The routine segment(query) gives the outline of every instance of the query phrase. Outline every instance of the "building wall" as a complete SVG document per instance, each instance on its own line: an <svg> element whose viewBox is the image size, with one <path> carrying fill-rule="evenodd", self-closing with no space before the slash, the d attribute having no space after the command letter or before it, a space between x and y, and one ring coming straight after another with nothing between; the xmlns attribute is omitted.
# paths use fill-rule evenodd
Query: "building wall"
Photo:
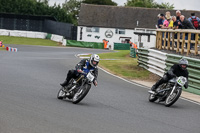
<svg viewBox="0 0 200 133"><path fill-rule="evenodd" d="M88 32L86 31L87 27L83 26L78 26L77 39L77 41L94 42L103 42L103 39L105 39L109 41L108 45L111 45L111 49L113 49L114 45L114 43L126 43L125 41L126 39L130 39L130 41L136 43L139 48L138 35L133 34L136 30L138 32L149 33L156 33L155 30L156 29L125 29L125 34L116 34L116 29L114 28L99 28L99 32ZM141 39L142 44L143 42L143 47L147 48L154 47L155 47L156 36L150 36L150 42L148 42L148 37L146 36L142 36ZM111 30L113 35L110 37L106 37L106 34ZM82 38L81 36L82 33Z"/></svg>
<svg viewBox="0 0 200 133"><path fill-rule="evenodd" d="M86 29L87 27L82 26L78 26L77 39L77 41L94 42L103 42L103 39L105 39L109 41L108 45L111 45L111 49L113 49L114 43L122 43L126 40L124 39L130 39L133 43L134 39L134 30L126 29L125 30L125 34L116 34L116 29L114 28L99 28L99 32L98 33L96 32L87 32ZM111 31L112 36L108 37L106 37L106 33L109 34L108 32L109 32ZM82 30L82 40L81 37L81 28Z"/></svg>

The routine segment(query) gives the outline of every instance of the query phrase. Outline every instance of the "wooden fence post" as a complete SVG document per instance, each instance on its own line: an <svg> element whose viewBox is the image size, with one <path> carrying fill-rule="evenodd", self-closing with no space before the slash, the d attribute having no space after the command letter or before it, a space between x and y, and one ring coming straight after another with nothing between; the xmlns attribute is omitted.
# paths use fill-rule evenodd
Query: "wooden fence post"
<svg viewBox="0 0 200 133"><path fill-rule="evenodd" d="M182 33L182 43L181 54L185 53L184 52L185 39L185 33L186 32Z"/></svg>
<svg viewBox="0 0 200 133"><path fill-rule="evenodd" d="M191 39L191 33L188 33L188 37L187 50L187 55L189 55L190 51Z"/></svg>
<svg viewBox="0 0 200 133"><path fill-rule="evenodd" d="M178 32L177 35L177 48L176 52L178 53L179 52L180 42L180 34L182 33Z"/></svg>
<svg viewBox="0 0 200 133"><path fill-rule="evenodd" d="M198 46L197 48L198 44L199 34L197 32L195 35L195 55L198 55Z"/></svg>

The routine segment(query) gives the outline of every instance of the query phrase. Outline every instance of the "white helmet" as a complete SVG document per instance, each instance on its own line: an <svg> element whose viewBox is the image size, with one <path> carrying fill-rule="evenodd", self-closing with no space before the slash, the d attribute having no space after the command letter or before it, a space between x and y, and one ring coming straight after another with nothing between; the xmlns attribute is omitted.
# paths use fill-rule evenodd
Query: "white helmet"
<svg viewBox="0 0 200 133"><path fill-rule="evenodd" d="M92 67L96 67L98 64L100 60L100 57L96 54L92 54L89 60L89 62Z"/></svg>
<svg viewBox="0 0 200 133"><path fill-rule="evenodd" d="M183 58L179 60L179 65L183 71L184 70L187 68L188 64L188 60L184 58ZM182 66L183 64L184 66L185 67Z"/></svg>

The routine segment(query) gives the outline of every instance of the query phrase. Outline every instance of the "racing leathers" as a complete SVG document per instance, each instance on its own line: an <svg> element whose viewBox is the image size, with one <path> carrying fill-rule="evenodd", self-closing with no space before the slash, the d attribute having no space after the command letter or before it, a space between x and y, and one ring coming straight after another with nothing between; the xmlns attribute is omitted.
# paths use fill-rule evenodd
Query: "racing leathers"
<svg viewBox="0 0 200 133"><path fill-rule="evenodd" d="M82 71L85 73L91 72L92 74L93 72L94 78L93 82L96 87L97 85L98 70L97 66L95 67L91 66L88 59L83 59L75 66L75 70L71 69L73 70L69 70L67 75L66 80L64 83L60 84L60 85L64 87L65 86L67 86L71 78L72 78L76 79Z"/></svg>
<svg viewBox="0 0 200 133"><path fill-rule="evenodd" d="M188 88L188 77L189 73L187 69L183 70L179 64L174 64L166 74L164 74L164 75L157 83L152 86L151 90L155 92L156 90L159 86L160 85L167 82L171 79L175 77L183 76L187 78L187 81L185 85L183 86L186 88Z"/></svg>

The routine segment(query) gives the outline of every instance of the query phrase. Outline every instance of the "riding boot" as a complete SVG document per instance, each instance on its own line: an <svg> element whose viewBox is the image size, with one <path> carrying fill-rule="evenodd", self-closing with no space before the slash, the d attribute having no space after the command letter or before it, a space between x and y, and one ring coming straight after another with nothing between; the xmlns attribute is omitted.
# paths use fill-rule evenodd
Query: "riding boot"
<svg viewBox="0 0 200 133"><path fill-rule="evenodd" d="M66 79L64 82L60 84L63 88L64 87L68 85L68 81Z"/></svg>

